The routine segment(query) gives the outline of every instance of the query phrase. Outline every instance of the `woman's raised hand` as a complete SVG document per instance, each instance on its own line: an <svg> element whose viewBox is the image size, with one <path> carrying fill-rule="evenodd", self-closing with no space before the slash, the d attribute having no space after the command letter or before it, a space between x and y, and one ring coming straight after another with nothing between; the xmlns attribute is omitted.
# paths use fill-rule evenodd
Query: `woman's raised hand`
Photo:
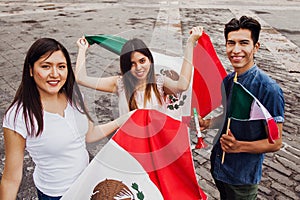
<svg viewBox="0 0 300 200"><path fill-rule="evenodd" d="M77 45L79 49L84 49L85 50L89 47L89 43L88 42L85 38L84 36L80 38L77 40Z"/></svg>
<svg viewBox="0 0 300 200"><path fill-rule="evenodd" d="M193 27L190 31L190 36L188 40L189 41L193 42L194 43L200 38L203 32L203 27L201 26L196 26L198 27Z"/></svg>

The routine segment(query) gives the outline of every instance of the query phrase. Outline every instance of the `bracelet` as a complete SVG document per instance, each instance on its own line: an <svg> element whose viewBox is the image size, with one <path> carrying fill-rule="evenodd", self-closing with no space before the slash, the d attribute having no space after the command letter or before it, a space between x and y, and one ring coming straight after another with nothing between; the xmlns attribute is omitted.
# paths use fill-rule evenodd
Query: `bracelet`
<svg viewBox="0 0 300 200"><path fill-rule="evenodd" d="M187 42L187 46L188 44L195 45L197 42L197 40L195 41L188 40Z"/></svg>

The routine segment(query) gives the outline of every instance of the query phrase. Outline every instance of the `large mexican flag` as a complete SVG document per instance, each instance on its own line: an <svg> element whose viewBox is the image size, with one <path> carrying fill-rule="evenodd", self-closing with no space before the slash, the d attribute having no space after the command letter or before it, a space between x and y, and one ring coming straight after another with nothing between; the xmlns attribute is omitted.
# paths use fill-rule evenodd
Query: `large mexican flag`
<svg viewBox="0 0 300 200"><path fill-rule="evenodd" d="M193 63L194 67L193 76L189 89L182 94L186 97L185 104L178 110L168 110L168 114L178 119L182 116L191 116L193 108L196 108L202 118L221 105L221 86L223 78L227 75L227 73L217 55L209 36L205 31L199 39L193 53ZM118 55L120 55L122 47L128 40L116 35L98 34L100 35L84 35L90 45L95 44L95 43L108 50ZM183 58L166 55L152 51L156 73L158 73L164 70L173 70L179 74L182 66Z"/></svg>
<svg viewBox="0 0 300 200"><path fill-rule="evenodd" d="M140 199L160 200L158 199L171 200L176 199L193 200L206 199L206 196L197 183L190 147L189 138L186 124L155 110L150 110L142 109L136 111L131 117L115 134L94 158L86 169L63 197L62 200L103 199Z"/></svg>
<svg viewBox="0 0 300 200"><path fill-rule="evenodd" d="M268 139L270 143L274 143L274 140L276 140L280 137L277 125L273 118L268 111L257 98L238 82L234 82L234 83L232 91L232 97L230 107L229 117L239 120L265 120L267 127L268 135Z"/></svg>

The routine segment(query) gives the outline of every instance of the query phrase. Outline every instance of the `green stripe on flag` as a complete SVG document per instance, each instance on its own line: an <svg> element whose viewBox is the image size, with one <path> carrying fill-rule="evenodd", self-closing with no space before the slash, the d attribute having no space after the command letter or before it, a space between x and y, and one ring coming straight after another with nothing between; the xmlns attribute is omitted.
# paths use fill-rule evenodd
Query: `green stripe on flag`
<svg viewBox="0 0 300 200"><path fill-rule="evenodd" d="M244 90L244 89L241 85L234 82L233 88L232 91L232 95L231 100L229 117L231 117L237 119L250 119L250 113L253 100L254 100L252 96Z"/></svg>
<svg viewBox="0 0 300 200"><path fill-rule="evenodd" d="M112 52L120 56L123 45L127 42L127 40L121 37L112 35L100 34L98 35L85 35L85 37L89 44L91 45L95 43Z"/></svg>

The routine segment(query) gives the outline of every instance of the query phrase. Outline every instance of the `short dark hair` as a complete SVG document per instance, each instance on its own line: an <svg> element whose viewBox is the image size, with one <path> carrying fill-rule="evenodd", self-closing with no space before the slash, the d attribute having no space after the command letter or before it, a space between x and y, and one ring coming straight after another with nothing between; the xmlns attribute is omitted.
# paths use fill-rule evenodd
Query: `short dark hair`
<svg viewBox="0 0 300 200"><path fill-rule="evenodd" d="M251 37L253 41L254 44L258 43L260 31L261 30L261 26L259 22L253 18L252 17L242 16L239 20L235 18L231 19L226 25L225 23L224 33L225 39L227 42L228 36L228 34L233 31L236 31L240 29L247 29L251 31Z"/></svg>

